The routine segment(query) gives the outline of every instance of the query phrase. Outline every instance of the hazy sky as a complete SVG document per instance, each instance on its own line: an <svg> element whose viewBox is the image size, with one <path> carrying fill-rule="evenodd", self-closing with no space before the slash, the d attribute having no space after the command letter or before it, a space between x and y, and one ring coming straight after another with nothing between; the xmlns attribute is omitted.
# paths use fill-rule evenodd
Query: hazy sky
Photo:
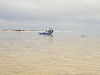
<svg viewBox="0 0 100 75"><path fill-rule="evenodd" d="M49 28L52 28L56 30L100 30L100 0L0 0L0 29L39 29L43 29L45 30Z"/></svg>

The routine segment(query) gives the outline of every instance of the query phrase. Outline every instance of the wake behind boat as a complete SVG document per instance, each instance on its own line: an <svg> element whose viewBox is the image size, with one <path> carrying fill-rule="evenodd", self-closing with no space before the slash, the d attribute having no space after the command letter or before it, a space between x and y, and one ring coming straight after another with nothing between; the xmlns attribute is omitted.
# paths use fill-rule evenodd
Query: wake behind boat
<svg viewBox="0 0 100 75"><path fill-rule="evenodd" d="M39 32L39 34L50 35L54 32L53 31L50 27L49 30L44 31L46 32Z"/></svg>

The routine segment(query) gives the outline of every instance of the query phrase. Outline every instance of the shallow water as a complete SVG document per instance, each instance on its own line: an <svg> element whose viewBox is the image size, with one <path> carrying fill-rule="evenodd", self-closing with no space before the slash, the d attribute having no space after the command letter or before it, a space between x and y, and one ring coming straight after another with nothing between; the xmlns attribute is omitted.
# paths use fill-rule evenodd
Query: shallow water
<svg viewBox="0 0 100 75"><path fill-rule="evenodd" d="M100 33L96 32L97 33L89 32L84 32L86 33L80 32L76 32L78 33L72 32L66 32L62 33L60 32L56 32L51 36L44 35L40 35L36 32L0 32L0 75L100 75ZM82 34L86 35L86 37L81 37Z"/></svg>

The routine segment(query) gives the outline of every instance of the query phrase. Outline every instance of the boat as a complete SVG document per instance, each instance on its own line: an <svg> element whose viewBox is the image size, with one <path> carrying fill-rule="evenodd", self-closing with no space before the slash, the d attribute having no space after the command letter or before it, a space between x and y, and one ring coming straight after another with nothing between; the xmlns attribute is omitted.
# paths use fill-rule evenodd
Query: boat
<svg viewBox="0 0 100 75"><path fill-rule="evenodd" d="M53 31L50 27L49 30L44 31L46 32L39 32L39 34L50 35L54 32Z"/></svg>

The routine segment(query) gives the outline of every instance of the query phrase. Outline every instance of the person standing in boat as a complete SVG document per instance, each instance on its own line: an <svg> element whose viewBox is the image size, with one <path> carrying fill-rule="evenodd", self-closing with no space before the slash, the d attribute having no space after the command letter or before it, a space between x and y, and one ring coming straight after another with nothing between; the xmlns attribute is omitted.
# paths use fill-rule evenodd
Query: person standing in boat
<svg viewBox="0 0 100 75"><path fill-rule="evenodd" d="M51 30L51 33L53 33L53 30Z"/></svg>

